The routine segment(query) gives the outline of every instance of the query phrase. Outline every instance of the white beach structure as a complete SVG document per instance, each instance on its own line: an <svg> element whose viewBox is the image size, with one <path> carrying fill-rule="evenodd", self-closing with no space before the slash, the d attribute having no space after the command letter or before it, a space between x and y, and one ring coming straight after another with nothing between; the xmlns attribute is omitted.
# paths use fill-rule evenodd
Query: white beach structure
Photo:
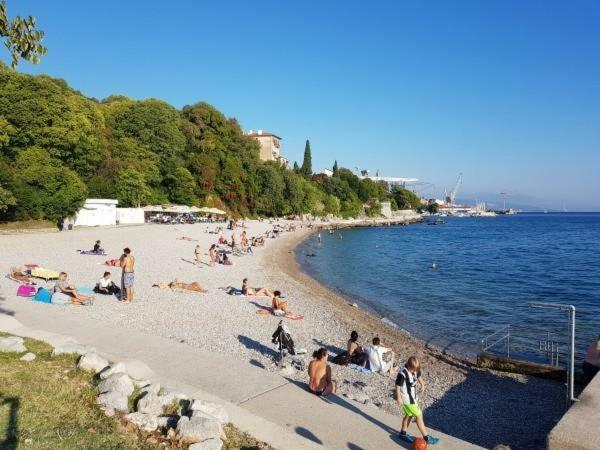
<svg viewBox="0 0 600 450"><path fill-rule="evenodd" d="M116 225L117 215L117 208L118 200L112 199L86 199L86 200L83 206L74 216L74 226L97 226Z"/></svg>
<svg viewBox="0 0 600 450"><path fill-rule="evenodd" d="M121 225L124 224L141 224L145 223L145 213L143 208L116 208L117 219L117 223Z"/></svg>

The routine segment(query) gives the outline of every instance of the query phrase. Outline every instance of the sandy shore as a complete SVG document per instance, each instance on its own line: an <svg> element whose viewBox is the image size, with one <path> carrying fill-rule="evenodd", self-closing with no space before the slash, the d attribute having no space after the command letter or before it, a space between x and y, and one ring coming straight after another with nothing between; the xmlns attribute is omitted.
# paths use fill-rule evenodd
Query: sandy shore
<svg viewBox="0 0 600 450"><path fill-rule="evenodd" d="M197 266L192 263L196 243L177 239L187 235L198 240L204 252L219 236L205 232L215 227L197 224L172 226L150 225L127 227L81 229L71 232L0 236L0 267L7 269L11 266L34 262L50 269L67 271L73 284L92 287L106 268L118 280L119 269L103 266L104 257L79 255L75 250L90 248L94 240L100 239L111 257L118 257L125 246L131 247L137 259L136 282L136 300L128 306L111 297L100 297L93 307L57 306L39 305L43 307L61 308L64 315L86 317L109 326L140 330L215 352L225 353L270 371L279 371L273 359L277 354L270 340L279 318L257 314L257 310L269 304L268 299L229 296L218 288L230 285L240 286L243 278L248 277L254 285L283 290L292 312L304 315L304 320L286 320L298 348L306 348L310 353L321 345L336 353L345 347L350 331L358 330L362 344L366 344L377 334L385 344L394 348L401 362L413 354L421 358L428 387L423 402L427 422L434 428L474 443L489 447L502 442L517 448L545 448L545 436L563 412L564 392L561 384L529 377L477 369L427 346L423 343L384 323L380 319L354 307L301 272L294 259L293 250L299 241L308 237L311 231L305 228L267 241L267 248L257 248L254 255L233 258L234 266ZM392 396L394 379L380 375L366 375L345 367L333 366L334 376L339 384L339 394L360 400L396 414L400 412ZM210 291L207 295L151 288L152 284L175 279L188 282L198 281ZM248 222L248 235L258 235L273 227L268 222ZM2 277L0 287L2 295L14 297L16 290L16 283ZM291 377L306 382L306 373L296 371Z"/></svg>

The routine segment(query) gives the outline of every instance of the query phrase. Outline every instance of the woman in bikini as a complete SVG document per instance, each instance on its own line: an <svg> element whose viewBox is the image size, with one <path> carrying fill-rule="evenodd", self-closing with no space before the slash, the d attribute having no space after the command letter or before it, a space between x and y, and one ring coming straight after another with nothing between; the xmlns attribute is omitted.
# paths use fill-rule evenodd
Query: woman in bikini
<svg viewBox="0 0 600 450"><path fill-rule="evenodd" d="M327 362L327 349L321 348L313 353L313 359L309 364L308 370L309 378L309 390L317 396L326 396L336 393L336 382L331 377L331 368Z"/></svg>
<svg viewBox="0 0 600 450"><path fill-rule="evenodd" d="M273 293L266 288L253 288L249 287L249 279L245 278L242 285L242 294L246 296L261 296L274 297Z"/></svg>

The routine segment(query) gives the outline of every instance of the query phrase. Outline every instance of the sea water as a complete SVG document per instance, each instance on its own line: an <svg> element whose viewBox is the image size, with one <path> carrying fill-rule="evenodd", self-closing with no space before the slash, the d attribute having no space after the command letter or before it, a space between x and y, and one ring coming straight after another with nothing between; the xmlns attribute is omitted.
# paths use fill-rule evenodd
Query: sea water
<svg viewBox="0 0 600 450"><path fill-rule="evenodd" d="M495 338L505 337L504 326L511 325L511 355L549 363L545 344L548 340L558 347L558 358L561 365L567 360L569 345L568 315L566 311L531 308L529 302L575 305L576 309L576 337L577 359L581 360L587 347L600 333L600 213L524 214L491 218L445 218L445 224L429 225L430 219L424 223L405 226L344 229L331 234L323 230L321 244L313 235L296 248L296 257L304 271L331 289L412 334L448 351L472 357L480 350L482 339L496 332ZM489 350L501 354L509 348L506 338Z"/></svg>

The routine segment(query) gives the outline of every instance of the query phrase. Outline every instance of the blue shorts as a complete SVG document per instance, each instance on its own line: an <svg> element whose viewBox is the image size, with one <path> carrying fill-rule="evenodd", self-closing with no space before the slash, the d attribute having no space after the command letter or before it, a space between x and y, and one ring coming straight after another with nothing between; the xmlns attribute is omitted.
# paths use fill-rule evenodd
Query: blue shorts
<svg viewBox="0 0 600 450"><path fill-rule="evenodd" d="M123 272L122 276L122 280L123 288L128 289L128 288L132 288L134 283L134 272Z"/></svg>

